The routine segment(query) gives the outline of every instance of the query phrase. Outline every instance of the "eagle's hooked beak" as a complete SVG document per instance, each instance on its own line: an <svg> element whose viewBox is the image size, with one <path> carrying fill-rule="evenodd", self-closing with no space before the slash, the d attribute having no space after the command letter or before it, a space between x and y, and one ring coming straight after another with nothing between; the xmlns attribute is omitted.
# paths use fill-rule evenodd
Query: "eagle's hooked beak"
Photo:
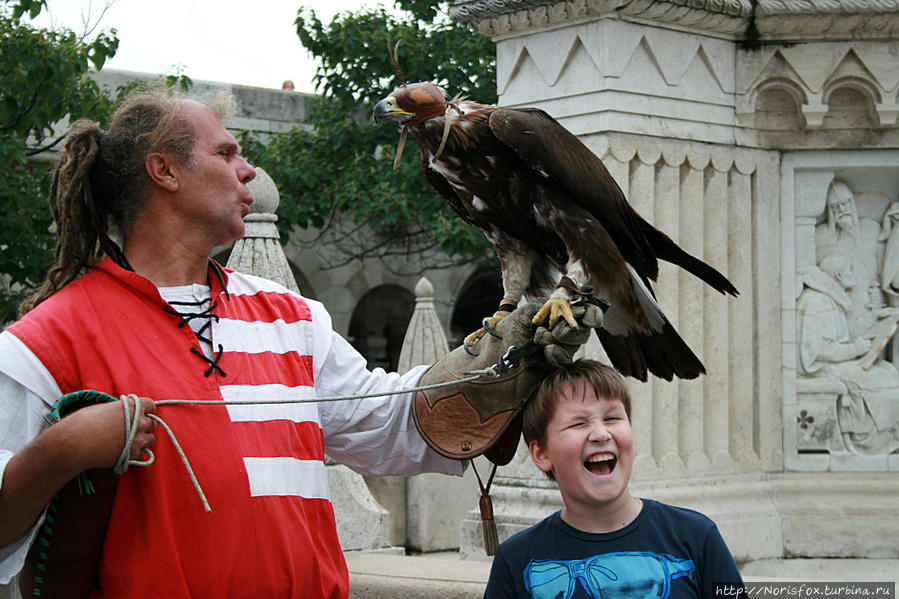
<svg viewBox="0 0 899 599"><path fill-rule="evenodd" d="M373 117L375 121L389 118L402 124L414 118L416 114L402 110L398 105L395 97L389 96L379 101L374 107L373 112Z"/></svg>

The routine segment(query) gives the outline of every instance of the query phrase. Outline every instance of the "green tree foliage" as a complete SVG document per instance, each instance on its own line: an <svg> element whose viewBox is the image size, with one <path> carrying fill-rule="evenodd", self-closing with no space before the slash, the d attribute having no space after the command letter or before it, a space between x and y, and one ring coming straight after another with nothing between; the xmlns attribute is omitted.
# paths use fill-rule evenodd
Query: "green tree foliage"
<svg viewBox="0 0 899 599"><path fill-rule="evenodd" d="M371 121L372 105L402 83L387 50L399 41L399 62L406 81L432 80L452 95L460 94L484 103L495 103L495 51L491 41L442 14L440 6L426 0L398 0L398 10L388 11L381 7L361 12L338 14L329 25L322 23L310 9L301 9L295 22L301 43L321 62L314 81L322 95L309 112L310 127L296 129L262 143L249 137L241 140L249 157L272 176L282 196L279 217L283 240L292 226L325 228L347 220L368 225L379 234L367 244L355 245L348 259L400 253L436 257L436 248L459 259L484 257L487 246L482 234L462 222L439 195L431 189L421 173L419 151L410 135L398 170L392 169L400 132L398 126ZM423 266L437 266L433 261L424 260Z"/></svg>
<svg viewBox="0 0 899 599"><path fill-rule="evenodd" d="M45 5L45 0L21 0L0 3L0 272L8 278L0 288L0 322L12 320L18 302L42 281L52 260L56 240L50 231L51 221L46 202L50 181L51 162L28 159L57 144L59 127L52 126L70 115L101 120L109 113L111 103L94 81L86 76L90 66L98 69L116 52L118 41L114 31L99 34L89 43L70 31L37 29L21 21L24 14L34 18Z"/></svg>
<svg viewBox="0 0 899 599"><path fill-rule="evenodd" d="M167 75L150 84L134 81L118 87L112 95L101 89L88 74L91 68L98 70L116 53L118 42L115 30L97 33L90 41L69 30L51 30L32 27L23 21L23 16L33 20L46 6L46 0L0 0L0 274L0 324L14 319L17 305L42 282L53 260L56 242L47 201L55 163L54 148L62 142L71 122L81 118L93 120L105 126L116 105L113 97L122 98L136 89L162 85L188 91L192 81L184 74Z"/></svg>

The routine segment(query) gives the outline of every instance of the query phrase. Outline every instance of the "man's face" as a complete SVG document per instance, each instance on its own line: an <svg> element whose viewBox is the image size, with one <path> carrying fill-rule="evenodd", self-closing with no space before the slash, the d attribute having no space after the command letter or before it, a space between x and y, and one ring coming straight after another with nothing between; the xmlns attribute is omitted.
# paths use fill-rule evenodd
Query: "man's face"
<svg viewBox="0 0 899 599"><path fill-rule="evenodd" d="M844 289L850 289L857 284L857 279L852 261L848 260L836 275L837 280L840 282Z"/></svg>
<svg viewBox="0 0 899 599"><path fill-rule="evenodd" d="M851 191L843 186L835 187L830 198L830 208L833 220L838 227L849 232L854 231L853 197Z"/></svg>
<svg viewBox="0 0 899 599"><path fill-rule="evenodd" d="M591 387L579 382L574 387L565 386L559 396L553 415L547 426L544 444L532 440L529 446L534 463L543 471L552 470L564 498L566 510L588 513L615 507L629 500L628 485L634 458L634 447L632 430L622 401L598 397Z"/></svg>
<svg viewBox="0 0 899 599"><path fill-rule="evenodd" d="M224 127L216 115L206 107L198 103L185 102L183 115L191 122L197 132L197 139L190 162L179 167L179 192L177 209L184 221L196 235L201 235L211 248L242 238L245 230L243 218L249 214L253 198L245 185L255 177L255 170L239 153L239 147L234 137Z"/></svg>

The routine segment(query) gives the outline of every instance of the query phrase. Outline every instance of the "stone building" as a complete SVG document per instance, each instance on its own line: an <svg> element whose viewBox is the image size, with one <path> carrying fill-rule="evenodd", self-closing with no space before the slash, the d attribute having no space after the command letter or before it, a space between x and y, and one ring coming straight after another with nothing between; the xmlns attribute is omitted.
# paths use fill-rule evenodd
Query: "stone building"
<svg viewBox="0 0 899 599"><path fill-rule="evenodd" d="M682 271L664 265L656 288L663 311L705 362L709 374L696 381L633 383L636 460L633 485L640 494L702 510L714 518L746 573L773 574L767 567L778 558L898 558L896 504L899 464L899 358L891 342L897 323L899 236L892 227L899 215L899 59L899 6L896 2L775 0L573 0L454 0L449 13L496 41L499 103L505 106L538 106L548 111L601 157L636 209L685 248L725 273L742 292L736 300L719 296ZM518 459L502 471L496 509L502 538L561 506L557 492L544 482L520 451ZM463 524L462 554L478 555L477 524L472 518Z"/></svg>

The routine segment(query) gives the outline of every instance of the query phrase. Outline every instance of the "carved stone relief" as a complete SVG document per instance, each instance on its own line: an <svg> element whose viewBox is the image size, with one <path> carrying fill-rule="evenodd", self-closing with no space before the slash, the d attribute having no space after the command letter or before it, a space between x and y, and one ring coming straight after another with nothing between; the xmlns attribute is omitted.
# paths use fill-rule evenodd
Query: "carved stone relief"
<svg viewBox="0 0 899 599"><path fill-rule="evenodd" d="M899 353L894 339L899 318L899 239L899 182L895 173L899 160L896 152L862 152L828 153L813 152L786 156L784 175L784 288L791 293L789 312L784 311L785 363L785 403L785 460L788 467L800 470L885 470L898 462L887 457L899 451Z"/></svg>

